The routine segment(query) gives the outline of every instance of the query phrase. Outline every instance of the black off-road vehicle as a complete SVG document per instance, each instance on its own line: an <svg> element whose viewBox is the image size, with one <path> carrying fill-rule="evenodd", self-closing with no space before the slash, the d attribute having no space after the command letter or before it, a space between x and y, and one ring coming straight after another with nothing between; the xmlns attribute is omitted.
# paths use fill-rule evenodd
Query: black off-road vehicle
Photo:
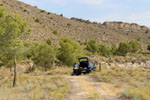
<svg viewBox="0 0 150 100"><path fill-rule="evenodd" d="M79 59L78 57L79 63L78 75L80 75L82 73L87 74L85 73L89 73L96 70L96 66L91 62L89 61L88 57L80 57Z"/></svg>

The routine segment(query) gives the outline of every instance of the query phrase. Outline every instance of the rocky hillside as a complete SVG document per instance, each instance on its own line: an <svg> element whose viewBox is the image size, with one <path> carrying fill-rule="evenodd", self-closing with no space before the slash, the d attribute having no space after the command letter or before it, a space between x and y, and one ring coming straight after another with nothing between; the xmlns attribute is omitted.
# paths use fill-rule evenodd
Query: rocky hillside
<svg viewBox="0 0 150 100"><path fill-rule="evenodd" d="M144 26L140 26L136 24L131 24L120 22L106 22L102 24L94 22L92 22L80 19L74 18L69 19L64 17L62 16L64 15L59 15L39 9L37 8L16 0L0 0L0 5L4 7L5 8L7 13L17 13L21 15L27 21L29 25L32 29L32 33L30 37L31 40L35 40L41 42L46 41L49 37L54 43L58 43L59 39L65 36L67 36L74 40L81 42L85 42L92 38L93 38L97 39L100 43L102 42L107 44L111 46L112 43L118 43L121 41L128 41L132 39L138 40L139 41L144 44L150 41L150 32L146 30L148 29L148 28Z"/></svg>
<svg viewBox="0 0 150 100"><path fill-rule="evenodd" d="M125 31L134 30L132 31L136 30L134 31L138 30L142 30L146 32L146 30L149 28L145 26L141 26L135 23L131 23L130 25L130 23L118 22L106 22L102 24L104 25L104 26L111 29L116 29L117 30L121 29Z"/></svg>

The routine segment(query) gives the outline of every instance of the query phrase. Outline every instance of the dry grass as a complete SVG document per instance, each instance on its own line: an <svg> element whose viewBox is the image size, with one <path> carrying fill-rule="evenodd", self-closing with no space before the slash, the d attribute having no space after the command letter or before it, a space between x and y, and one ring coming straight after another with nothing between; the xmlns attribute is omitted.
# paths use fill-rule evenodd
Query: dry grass
<svg viewBox="0 0 150 100"><path fill-rule="evenodd" d="M123 91L119 93L121 94L119 95L123 94L122 95L135 100L149 100L150 96L150 71L149 69L145 69L135 68L134 69L128 68L121 68L117 67L107 68L103 67L102 70L102 72L96 72L90 75L93 77L97 79L99 80L97 81L109 83L113 84L113 88L114 87L119 90L120 89Z"/></svg>
<svg viewBox="0 0 150 100"><path fill-rule="evenodd" d="M90 99L91 100L103 100L102 96L101 95L93 86L83 79L80 79L80 82L84 91L86 94Z"/></svg>
<svg viewBox="0 0 150 100"><path fill-rule="evenodd" d="M6 80L2 82L1 81L0 88L0 100L59 100L63 98L66 94L66 92L68 88L68 82L63 77L55 75L56 76L34 76L23 74L19 74L18 76L17 85L16 87L12 87L12 78L14 77L10 77Z"/></svg>
<svg viewBox="0 0 150 100"><path fill-rule="evenodd" d="M49 75L57 75L59 72L59 75L71 75L73 70L73 68L71 67L57 67L53 68L49 71L46 73Z"/></svg>
<svg viewBox="0 0 150 100"><path fill-rule="evenodd" d="M127 87L129 88L125 90L122 94L124 96L130 98L134 100L149 100L150 98L150 85L146 86L140 86L136 88L134 87Z"/></svg>

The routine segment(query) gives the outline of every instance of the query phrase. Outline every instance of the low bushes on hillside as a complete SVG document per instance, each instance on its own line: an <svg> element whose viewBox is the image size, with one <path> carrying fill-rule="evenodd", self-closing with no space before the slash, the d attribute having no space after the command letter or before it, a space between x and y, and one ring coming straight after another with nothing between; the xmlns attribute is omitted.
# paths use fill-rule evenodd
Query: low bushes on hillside
<svg viewBox="0 0 150 100"><path fill-rule="evenodd" d="M119 46L117 47L114 43L111 49L104 44L98 44L96 40L94 39L92 39L88 41L86 45L86 49L94 54L96 54L96 53L100 55L100 56L104 56L115 55L124 56L128 53L136 53L140 50L141 46L140 46L139 42L131 40L130 42L120 42Z"/></svg>
<svg viewBox="0 0 150 100"><path fill-rule="evenodd" d="M36 17L35 22L40 23L40 19L37 18Z"/></svg>

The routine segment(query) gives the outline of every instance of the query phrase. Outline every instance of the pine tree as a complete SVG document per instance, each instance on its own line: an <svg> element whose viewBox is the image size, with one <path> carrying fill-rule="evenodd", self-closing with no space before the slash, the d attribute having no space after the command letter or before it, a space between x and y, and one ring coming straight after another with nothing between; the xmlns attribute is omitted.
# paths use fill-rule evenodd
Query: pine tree
<svg viewBox="0 0 150 100"><path fill-rule="evenodd" d="M24 52L24 48L22 40L26 38L25 37L30 33L30 30L28 30L26 22L18 15L12 14L5 14L4 10L2 9L4 8L0 8L0 16L1 14L0 19L0 53L4 55L3 56L11 55L11 59L9 59L10 61L13 60L14 62L14 75L13 86L16 86L17 74L17 60L19 60L19 57L20 59L23 52ZM5 60L8 60L7 57ZM6 61L2 61L4 62Z"/></svg>

